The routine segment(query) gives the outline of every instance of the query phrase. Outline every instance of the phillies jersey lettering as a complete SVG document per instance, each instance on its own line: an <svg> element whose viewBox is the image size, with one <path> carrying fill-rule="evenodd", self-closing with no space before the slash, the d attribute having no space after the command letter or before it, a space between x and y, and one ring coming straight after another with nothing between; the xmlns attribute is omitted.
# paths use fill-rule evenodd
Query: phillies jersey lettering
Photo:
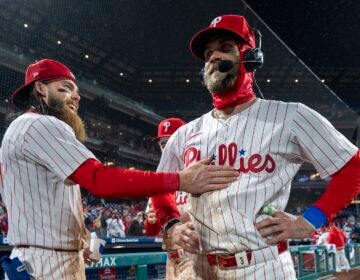
<svg viewBox="0 0 360 280"><path fill-rule="evenodd" d="M185 192L180 191L176 193L176 205L179 207L183 207L186 203L187 205L187 193Z"/></svg>
<svg viewBox="0 0 360 280"><path fill-rule="evenodd" d="M246 159L244 156L246 152L244 149L238 150L236 143L231 143L228 145L224 144L220 144L218 148L218 153L212 156L213 161L214 165L218 154L218 165L229 165L241 173L247 173L249 172L258 173L264 170L269 173L271 173L275 170L276 164L273 158L268 153L264 156L256 153L250 156ZM200 160L201 156L201 151L196 149L195 147L190 147L185 152L185 166L187 166L193 162Z"/></svg>
<svg viewBox="0 0 360 280"><path fill-rule="evenodd" d="M255 103L243 111L232 116L225 120L215 118L212 111L180 128L169 140L161 158L158 171L170 171L181 170L192 162L212 157L212 164L232 166L241 173L236 181L230 184L228 188L222 190L206 193L200 196L190 196L189 200L195 228L200 235L203 252L216 253L234 253L267 247L266 242L253 225L267 216L258 214L264 205L271 204L281 210L285 209L290 193L291 182L303 162L311 162L323 178L329 176L339 170L353 157L357 149L324 118L314 111L302 104L257 99ZM333 135L327 138L323 135Z"/></svg>

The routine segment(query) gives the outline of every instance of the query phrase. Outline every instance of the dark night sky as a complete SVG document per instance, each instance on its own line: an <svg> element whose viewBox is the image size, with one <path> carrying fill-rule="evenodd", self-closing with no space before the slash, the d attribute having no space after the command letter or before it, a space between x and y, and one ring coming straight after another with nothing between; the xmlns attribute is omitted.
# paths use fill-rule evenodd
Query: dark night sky
<svg viewBox="0 0 360 280"><path fill-rule="evenodd" d="M319 0L305 1L286 1L276 0L268 1L248 0L247 2L253 9L306 64L320 77L326 79L323 75L326 71L326 69L335 68L339 70L333 82L328 84L339 96L349 103L349 105L360 112L360 101L360 55L357 53L360 48L360 31L359 27L360 13L360 2L348 0L333 0L323 1ZM355 81L348 81L347 78L352 71L357 71Z"/></svg>

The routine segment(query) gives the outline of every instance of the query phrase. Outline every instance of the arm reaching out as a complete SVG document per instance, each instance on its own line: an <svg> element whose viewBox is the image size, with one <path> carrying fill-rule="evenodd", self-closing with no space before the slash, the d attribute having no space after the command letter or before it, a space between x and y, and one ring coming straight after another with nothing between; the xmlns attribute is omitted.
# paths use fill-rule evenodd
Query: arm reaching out
<svg viewBox="0 0 360 280"><path fill-rule="evenodd" d="M205 165L211 162L208 160L198 162L179 172L154 172L134 170L112 167L107 167L103 165L98 161L94 159L87 159L69 178L69 179L85 188L94 195L105 197L146 197L158 194L179 190L185 191L194 194L201 194L205 192L226 188L228 184L236 180L238 173L230 167Z"/></svg>

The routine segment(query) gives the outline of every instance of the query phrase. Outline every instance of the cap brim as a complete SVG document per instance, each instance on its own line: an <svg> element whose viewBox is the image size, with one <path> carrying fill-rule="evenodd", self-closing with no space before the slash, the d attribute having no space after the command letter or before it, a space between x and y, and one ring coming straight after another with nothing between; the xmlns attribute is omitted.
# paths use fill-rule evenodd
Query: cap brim
<svg viewBox="0 0 360 280"><path fill-rule="evenodd" d="M33 83L31 83L22 86L15 91L14 92L11 97L12 104L16 107L20 109L25 109L28 104L30 91L32 87Z"/></svg>
<svg viewBox="0 0 360 280"><path fill-rule="evenodd" d="M232 35L236 38L243 42L247 43L245 39L241 37L236 33L230 29L222 27L213 27L209 28L209 27L200 31L193 36L190 43L190 49L192 53L194 56L199 58L204 61L204 50L206 46L207 43L215 36L219 34L223 34L226 33Z"/></svg>
<svg viewBox="0 0 360 280"><path fill-rule="evenodd" d="M160 136L152 138L152 141L160 140L159 139L168 137L168 138L172 136L170 135L163 135L161 136Z"/></svg>

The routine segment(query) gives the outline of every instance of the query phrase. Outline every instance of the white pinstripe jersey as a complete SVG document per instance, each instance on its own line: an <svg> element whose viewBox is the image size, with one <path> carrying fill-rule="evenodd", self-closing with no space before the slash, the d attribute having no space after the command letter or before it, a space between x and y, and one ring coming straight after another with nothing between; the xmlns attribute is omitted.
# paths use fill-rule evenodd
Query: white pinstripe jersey
<svg viewBox="0 0 360 280"><path fill-rule="evenodd" d="M0 155L2 163L3 185L1 194L7 208L9 219L8 242L12 245L24 244L66 249L80 249L85 232L80 189L78 185L65 184L65 180L88 158L96 158L83 144L76 140L73 130L69 125L52 116L46 116L34 113L25 113L11 123L4 136Z"/></svg>
<svg viewBox="0 0 360 280"><path fill-rule="evenodd" d="M285 209L290 193L291 182L303 162L311 162L323 178L332 174L338 170L353 157L357 149L324 118L313 110L300 103L288 103L258 99L254 104L242 112L232 116L226 120L217 120L210 112L180 128L169 140L163 153L158 169L164 171L172 171L182 169L194 160L198 160L213 156L213 163L219 165L230 165L241 172L237 180L224 190L207 193L200 196L190 198L192 217L195 223L195 227L201 237L202 248L207 252L220 253L234 253L246 250L255 250L266 246L265 241L253 225L266 217L258 213L264 205L271 204L280 209Z"/></svg>

